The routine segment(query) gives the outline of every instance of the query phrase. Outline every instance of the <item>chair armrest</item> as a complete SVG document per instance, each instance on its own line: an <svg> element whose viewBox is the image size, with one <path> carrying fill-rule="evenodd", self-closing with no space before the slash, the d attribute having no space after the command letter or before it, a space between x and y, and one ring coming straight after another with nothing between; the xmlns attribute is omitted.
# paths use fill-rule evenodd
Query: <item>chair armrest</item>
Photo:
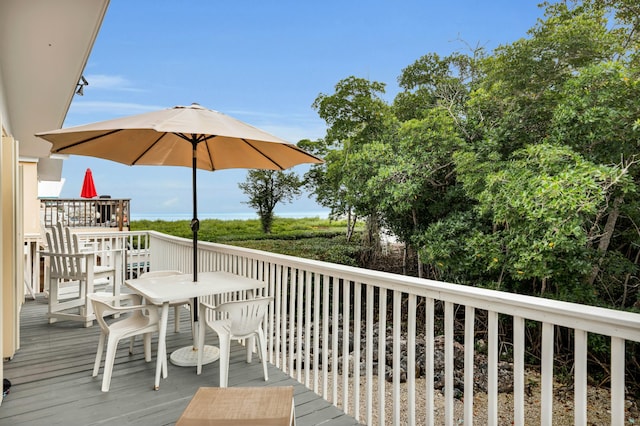
<svg viewBox="0 0 640 426"><path fill-rule="evenodd" d="M204 302L201 301L199 304L201 308L205 309L204 310L208 309L213 310L217 309L216 308L215 306L208 303Z"/></svg>
<svg viewBox="0 0 640 426"><path fill-rule="evenodd" d="M107 254L110 253L117 254L121 253L124 249L101 249L93 250L95 249L88 250L84 249L80 249L80 254L84 254L84 255L88 254L97 255Z"/></svg>
<svg viewBox="0 0 640 426"><path fill-rule="evenodd" d="M151 318L155 321L159 320L159 315L157 307L154 305L150 305L142 304L142 297L136 294L125 294L116 296L106 295L89 294L88 297L93 300L109 305L109 309L105 310L104 315L110 315L114 313L127 313L137 311L147 312ZM121 306L119 305L113 305L113 303L118 302L128 301L128 300L135 304L131 305Z"/></svg>
<svg viewBox="0 0 640 426"><path fill-rule="evenodd" d="M53 257L74 258L82 258L86 257L87 253L67 253L47 252L43 251L39 253L44 256ZM91 254L93 253L88 253Z"/></svg>
<svg viewBox="0 0 640 426"><path fill-rule="evenodd" d="M116 313L125 313L140 310L157 312L157 307L154 305L133 305L119 306L115 306L111 305L110 310Z"/></svg>
<svg viewBox="0 0 640 426"><path fill-rule="evenodd" d="M91 295L91 297L102 302L106 303L110 303L127 301L131 301L134 305L143 306L149 306L143 304L141 295L130 293L126 294L116 295L105 295L101 294L97 295Z"/></svg>

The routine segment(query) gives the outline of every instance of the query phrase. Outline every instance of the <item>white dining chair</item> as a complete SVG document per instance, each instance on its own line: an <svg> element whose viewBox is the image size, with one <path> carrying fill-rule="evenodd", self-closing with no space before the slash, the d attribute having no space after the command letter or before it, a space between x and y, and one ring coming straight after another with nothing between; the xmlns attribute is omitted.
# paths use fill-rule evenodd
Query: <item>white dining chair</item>
<svg viewBox="0 0 640 426"><path fill-rule="evenodd" d="M253 299L223 303L215 307L204 302L200 302L201 321L218 334L220 349L220 381L219 386L223 388L228 386L228 375L230 351L230 344L232 339L245 340L247 355L247 362L250 363L252 358L254 337L257 337L258 353L262 362L265 381L269 380L266 361L266 341L262 326L262 322L266 314L269 304L273 300L272 296ZM202 326L199 329L198 343L197 374L201 374L202 366L202 356L204 344L206 327ZM217 313L221 313L222 319L215 319ZM213 311L213 315L208 314Z"/></svg>
<svg viewBox="0 0 640 426"><path fill-rule="evenodd" d="M174 308L174 330L176 333L179 332L180 324L180 315L179 308L185 306L190 306L190 317L191 315L193 304L193 299L185 298L187 299L181 299L170 302L169 306ZM152 271L146 272L140 275L140 279L148 278L152 278L163 277L182 274L182 272L177 270L158 270L156 271ZM191 320L191 329L193 334L193 317Z"/></svg>
<svg viewBox="0 0 640 426"><path fill-rule="evenodd" d="M90 293L87 297L91 300L97 321L101 329L92 376L97 377L100 366L106 339L107 345L101 390L105 393L109 391L113 367L118 344L121 339L130 338L129 353L133 353L134 337L140 334L144 335L144 353L146 362L151 362L151 333L159 331L159 319L158 310L155 305L143 305L141 297L135 294L125 294L117 296L109 296ZM107 323L104 317L115 314L130 314L120 319ZM163 370L166 371L166 359L162 360L158 359L157 362L162 362ZM122 307L123 302L133 304Z"/></svg>

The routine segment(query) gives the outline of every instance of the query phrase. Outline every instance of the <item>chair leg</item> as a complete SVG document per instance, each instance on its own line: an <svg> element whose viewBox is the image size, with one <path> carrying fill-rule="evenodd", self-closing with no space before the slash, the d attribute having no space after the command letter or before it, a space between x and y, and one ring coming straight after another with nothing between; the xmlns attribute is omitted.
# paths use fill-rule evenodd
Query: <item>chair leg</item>
<svg viewBox="0 0 640 426"><path fill-rule="evenodd" d="M229 368L230 346L230 338L227 334L227 336L219 336L220 352L220 357L219 361L220 365L220 380L219 387L224 388L228 387L228 372Z"/></svg>
<svg viewBox="0 0 640 426"><path fill-rule="evenodd" d="M118 340L114 339L113 340L110 335L107 342L107 351L105 360L105 364L103 374L102 388L102 392L108 392L110 387L110 383L114 364Z"/></svg>
<svg viewBox="0 0 640 426"><path fill-rule="evenodd" d="M177 333L179 332L180 320L180 312L179 310L180 306L175 306L174 309L174 332Z"/></svg>
<svg viewBox="0 0 640 426"><path fill-rule="evenodd" d="M81 299L84 300L84 305L81 309L84 316L85 323L85 327L91 327L93 324L93 318L95 317L92 303L89 299L87 295L93 292L93 286L86 282L81 280L79 284L80 294ZM91 290L87 288L91 286Z"/></svg>
<svg viewBox="0 0 640 426"><path fill-rule="evenodd" d="M94 368L92 373L92 377L96 377L98 374L102 358L102 354L104 350L105 335L101 332L99 339L98 345L95 362L94 363Z"/></svg>
<svg viewBox="0 0 640 426"><path fill-rule="evenodd" d="M268 381L267 359L266 352L266 341L263 330L260 327L257 331L258 339L257 338L258 348L258 352L262 363L265 381Z"/></svg>
<svg viewBox="0 0 640 426"><path fill-rule="evenodd" d="M168 374L167 367L167 357L165 353L165 356L157 362L162 362L162 373L164 378L166 378Z"/></svg>
<svg viewBox="0 0 640 426"><path fill-rule="evenodd" d="M146 362L150 362L152 358L151 347L151 333L145 333L143 336L144 348L144 352L145 360Z"/></svg>
<svg viewBox="0 0 640 426"><path fill-rule="evenodd" d="M59 290L60 280L56 278L50 278L49 288L48 305L49 323L53 323L57 320L52 315L60 310L59 306Z"/></svg>
<svg viewBox="0 0 640 426"><path fill-rule="evenodd" d="M247 338L245 342L246 348L246 362L251 364L252 360L252 356L254 348L254 340L253 336Z"/></svg>

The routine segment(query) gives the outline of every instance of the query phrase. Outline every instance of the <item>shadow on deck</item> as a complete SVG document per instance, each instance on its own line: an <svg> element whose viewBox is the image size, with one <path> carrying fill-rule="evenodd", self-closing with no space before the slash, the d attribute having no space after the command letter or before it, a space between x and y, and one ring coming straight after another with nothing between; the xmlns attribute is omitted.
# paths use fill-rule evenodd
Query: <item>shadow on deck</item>
<svg viewBox="0 0 640 426"><path fill-rule="evenodd" d="M137 338L133 356L128 355L128 341L122 341L117 354L110 391L106 393L101 392L102 368L97 378L91 377L99 331L98 326L84 328L74 321L63 321L48 325L46 316L47 306L42 300L29 301L22 307L21 347L13 359L4 363L4 376L13 383L10 393L0 405L0 425L96 425L107 424L130 425L171 425L175 423L199 387L204 386L218 386L219 366L218 361L204 366L201 376L196 375L194 367L180 367L168 364L168 378L161 380L160 391L152 391L155 369L155 359L150 363L144 363L142 340ZM357 421L317 395L276 367L269 365L269 382L263 380L261 365L256 355L251 365L246 363L244 348L236 343L232 348L229 376L229 387L268 386L294 386L296 421L298 425L355 425ZM188 313L182 309L181 333L173 333L173 315L170 314L167 339L168 352L190 344ZM215 342L215 333L209 331L207 342ZM155 354L157 338L153 339L152 349Z"/></svg>

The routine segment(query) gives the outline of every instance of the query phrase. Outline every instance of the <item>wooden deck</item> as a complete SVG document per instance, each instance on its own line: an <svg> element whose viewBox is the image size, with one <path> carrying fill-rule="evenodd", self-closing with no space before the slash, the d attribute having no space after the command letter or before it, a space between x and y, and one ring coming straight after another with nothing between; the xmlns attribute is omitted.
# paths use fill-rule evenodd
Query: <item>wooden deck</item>
<svg viewBox="0 0 640 426"><path fill-rule="evenodd" d="M80 323L65 320L49 325L46 316L47 305L41 301L29 301L22 308L21 347L13 359L4 363L4 375L13 385L9 394L0 405L0 425L98 425L107 424L130 425L171 425L175 423L199 387L218 385L219 367L218 362L204 366L201 376L196 375L195 369L168 365L168 379L162 379L159 391L152 391L155 368L155 359L150 363L144 363L142 339L137 339L134 355L128 356L127 342L121 342L116 358L110 391L106 393L101 392L102 368L97 378L91 376L99 332L98 326L83 328ZM237 344L232 349L229 377L229 387L264 386L293 386L297 425L353 425L359 423L274 366L269 365L269 382L264 381L258 357L250 364L246 364L244 348ZM189 320L187 311L182 309L181 333L173 333L173 315L170 314L167 341L168 352L190 344ZM210 332L206 342L216 342L215 333ZM152 346L155 353L156 338Z"/></svg>

